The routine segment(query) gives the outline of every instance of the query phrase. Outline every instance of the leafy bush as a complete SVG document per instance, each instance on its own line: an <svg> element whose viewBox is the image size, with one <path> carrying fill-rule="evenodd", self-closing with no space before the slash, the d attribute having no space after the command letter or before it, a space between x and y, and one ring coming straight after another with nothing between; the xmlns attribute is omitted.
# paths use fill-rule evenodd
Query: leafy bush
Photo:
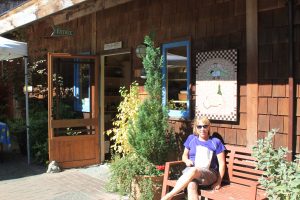
<svg viewBox="0 0 300 200"><path fill-rule="evenodd" d="M26 127L26 123L25 119L21 118L16 118L14 119L10 119L7 121L11 136L12 136L17 140L19 147L20 152L22 155L26 155L27 151L27 136Z"/></svg>
<svg viewBox="0 0 300 200"><path fill-rule="evenodd" d="M111 147L114 151L116 153L122 155L120 156L124 156L133 150L128 142L128 131L129 125L131 122L134 126L135 125L137 117L138 110L139 104L140 106L141 100L139 99L138 90L138 84L135 82L133 82L130 87L130 91L126 90L124 86L120 88L120 93L122 97L123 101L119 104L118 109L118 115L117 113L116 118L113 122L113 126L115 127L111 129L106 132L107 135L112 135L111 140L113 141L113 145Z"/></svg>
<svg viewBox="0 0 300 200"><path fill-rule="evenodd" d="M288 152L287 148L280 147L274 150L272 140L277 131L275 130L270 131L265 139L258 140L257 145L253 147L253 156L258 160L257 164L257 168L265 171L264 176L259 181L262 186L266 188L268 198L278 200L276 199L285 200L295 200L300 199L300 169L299 158L298 156L294 162L289 162L285 159Z"/></svg>
<svg viewBox="0 0 300 200"><path fill-rule="evenodd" d="M45 164L48 160L48 114L46 102L34 100L32 99L31 101L29 118L30 116L30 135L31 153L34 161L41 164Z"/></svg>
<svg viewBox="0 0 300 200"><path fill-rule="evenodd" d="M8 126L12 135L16 135L17 137L20 135L17 135L26 131L26 124L25 119L21 118L14 118L16 119L12 119L8 120Z"/></svg>
<svg viewBox="0 0 300 200"><path fill-rule="evenodd" d="M122 158L116 157L115 159L112 163L110 167L111 175L110 180L108 186L108 190L113 192L117 192L123 195L127 194L131 194L131 185L136 176L140 175L144 175L146 174L152 176L156 176L162 174L162 172L156 169L156 166L154 165L146 159L134 153L131 153ZM144 192L146 193L147 187L146 187ZM144 198L147 199L153 199L151 198Z"/></svg>

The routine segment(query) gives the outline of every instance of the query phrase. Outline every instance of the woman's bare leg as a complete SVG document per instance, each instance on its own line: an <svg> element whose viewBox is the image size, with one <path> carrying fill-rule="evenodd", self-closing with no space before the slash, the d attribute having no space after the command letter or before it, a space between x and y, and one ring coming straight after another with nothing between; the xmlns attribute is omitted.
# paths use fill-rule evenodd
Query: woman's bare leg
<svg viewBox="0 0 300 200"><path fill-rule="evenodd" d="M187 187L188 199L189 200L197 200L199 199L198 192L198 183L193 181L189 183Z"/></svg>
<svg viewBox="0 0 300 200"><path fill-rule="evenodd" d="M191 167L189 171L185 173L180 177L176 183L175 187L160 200L169 200L175 195L181 191L195 178L200 176L200 170L194 167Z"/></svg>

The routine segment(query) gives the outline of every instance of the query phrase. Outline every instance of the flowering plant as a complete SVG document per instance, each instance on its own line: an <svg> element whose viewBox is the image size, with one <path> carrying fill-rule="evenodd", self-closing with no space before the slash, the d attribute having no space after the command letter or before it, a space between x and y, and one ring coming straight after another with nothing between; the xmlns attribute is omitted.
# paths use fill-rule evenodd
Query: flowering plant
<svg viewBox="0 0 300 200"><path fill-rule="evenodd" d="M165 166L163 165L156 165L156 169L162 172L164 172L165 168Z"/></svg>

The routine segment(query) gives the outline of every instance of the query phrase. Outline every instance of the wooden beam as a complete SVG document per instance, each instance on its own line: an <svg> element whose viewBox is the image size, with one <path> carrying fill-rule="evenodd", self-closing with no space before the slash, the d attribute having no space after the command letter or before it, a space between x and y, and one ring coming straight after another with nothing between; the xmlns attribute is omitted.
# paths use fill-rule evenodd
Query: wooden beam
<svg viewBox="0 0 300 200"><path fill-rule="evenodd" d="M91 30L91 51L93 55L95 55L97 51L97 18L96 13L93 13L92 16L91 27L92 25Z"/></svg>
<svg viewBox="0 0 300 200"><path fill-rule="evenodd" d="M88 119L73 119L55 120L51 120L50 123L50 128L62 128L75 127L88 126L92 124L93 125L97 124L97 122L98 118L92 118Z"/></svg>
<svg viewBox="0 0 300 200"><path fill-rule="evenodd" d="M288 161L290 161L294 160L294 158L296 151L296 135L295 131L296 119L296 100L295 98L296 94L296 90L294 78L295 77L294 72L294 47L293 43L294 39L294 12L293 10L294 2L293 0L289 0L288 3L289 33L289 65L289 116L289 122L287 140L287 145L288 149L290 152L287 157Z"/></svg>
<svg viewBox="0 0 300 200"><path fill-rule="evenodd" d="M4 14L4 15L0 16L0 34L5 33L9 31L11 31L17 28L42 18L58 12L65 9L69 8L75 5L76 5L89 0L31 0L14 9Z"/></svg>
<svg viewBox="0 0 300 200"><path fill-rule="evenodd" d="M257 37L258 32L257 23L258 25L257 16L257 0L246 0L246 39L247 73L247 133L246 131L247 137L247 146L250 147L256 143L258 131L258 72L258 35Z"/></svg>
<svg viewBox="0 0 300 200"><path fill-rule="evenodd" d="M67 10L59 14L53 16L52 18L54 25L57 25L68 22L81 17L94 13L98 11L110 8L119 5L132 1L133 0L92 0L94 1L89 1L76 7L77 8Z"/></svg>

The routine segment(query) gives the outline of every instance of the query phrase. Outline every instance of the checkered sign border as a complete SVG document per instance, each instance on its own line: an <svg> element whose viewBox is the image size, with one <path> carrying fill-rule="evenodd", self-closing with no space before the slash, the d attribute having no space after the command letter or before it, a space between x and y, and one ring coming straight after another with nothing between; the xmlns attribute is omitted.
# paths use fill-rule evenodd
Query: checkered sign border
<svg viewBox="0 0 300 200"><path fill-rule="evenodd" d="M210 59L219 58L221 58L229 61L234 64L235 68L235 72L237 72L237 49L228 49L230 50L210 51L202 52L198 52L196 55L196 81L198 78L198 70L203 63ZM236 104L234 111L229 114L225 115L219 114L221 115L213 114L204 114L196 107L195 117L201 117L205 115L206 116L210 119L214 120L229 121L237 121L237 106ZM197 102L197 98L196 96L196 100Z"/></svg>

